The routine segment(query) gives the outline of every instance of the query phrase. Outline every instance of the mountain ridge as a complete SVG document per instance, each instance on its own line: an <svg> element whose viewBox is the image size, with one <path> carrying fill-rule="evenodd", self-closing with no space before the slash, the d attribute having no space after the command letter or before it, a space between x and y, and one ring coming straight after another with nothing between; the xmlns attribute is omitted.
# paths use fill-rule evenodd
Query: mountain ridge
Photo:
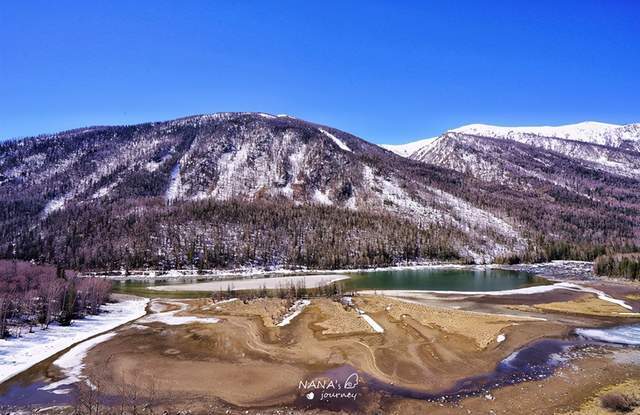
<svg viewBox="0 0 640 415"><path fill-rule="evenodd" d="M123 126L86 128L0 144L0 254L28 259L42 259L82 267L140 266L145 264L219 266L284 263L311 266L364 266L453 257L466 261L488 262L514 255L529 260L559 256L588 257L608 247L637 242L638 188L636 179L601 169L595 177L590 163L523 143L451 132L433 141L440 151L429 153L427 160L404 158L356 136L331 127L281 115L242 112L206 114L166 121ZM540 160L532 170L524 162L532 156ZM340 229L329 222L332 214L340 220ZM307 216L323 212L318 221ZM323 235L322 229L331 229L334 235ZM494 155L486 154L487 145L494 149ZM108 235L96 240L94 233ZM313 245L321 254L309 252ZM617 157L623 150L612 149Z"/></svg>
<svg viewBox="0 0 640 415"><path fill-rule="evenodd" d="M579 123L556 126L521 126L511 127L483 124L470 124L445 131L441 136L448 133L460 133L468 135L473 135L522 141L528 137L540 137L553 138L571 141L575 141L611 147L620 147L625 140L635 143L640 142L640 123L633 123L621 125L592 121L585 121ZM409 157L418 150L433 143L439 136L395 145L382 144L381 146L402 156ZM632 150L640 151L640 143L631 145Z"/></svg>

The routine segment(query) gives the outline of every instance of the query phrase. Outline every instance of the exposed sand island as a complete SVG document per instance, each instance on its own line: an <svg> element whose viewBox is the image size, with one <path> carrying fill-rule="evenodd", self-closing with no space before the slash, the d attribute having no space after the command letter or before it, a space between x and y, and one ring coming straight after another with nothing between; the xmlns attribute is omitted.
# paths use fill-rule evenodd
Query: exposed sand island
<svg viewBox="0 0 640 415"><path fill-rule="evenodd" d="M223 291L229 289L233 290L272 289L285 288L292 285L300 285L309 288L315 288L350 278L349 276L340 274L324 274L320 275L290 276L264 278L226 279L216 281L187 284L179 284L156 286L148 287L152 290L163 291L201 291L205 292L210 291Z"/></svg>

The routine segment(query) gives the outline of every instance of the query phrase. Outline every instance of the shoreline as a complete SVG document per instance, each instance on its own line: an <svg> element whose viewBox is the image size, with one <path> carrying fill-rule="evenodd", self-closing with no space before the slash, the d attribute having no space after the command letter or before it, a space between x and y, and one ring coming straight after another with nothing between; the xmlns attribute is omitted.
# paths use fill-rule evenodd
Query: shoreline
<svg viewBox="0 0 640 415"><path fill-rule="evenodd" d="M67 349L78 345L96 336L109 332L146 314L146 306L150 300L144 298L136 297L104 305L101 313L95 316L87 316L82 319L76 320L69 326L52 325L46 329L37 329L20 337L0 340L0 368L3 372L0 376L0 385L43 361Z"/></svg>
<svg viewBox="0 0 640 415"><path fill-rule="evenodd" d="M420 262L380 267L364 268L321 269L297 268L266 268L262 267L252 268L218 269L197 270L193 269L181 269L163 270L153 269L128 271L125 275L125 271L97 271L81 273L80 277L100 277L122 282L130 281L135 282L176 281L187 280L210 281L221 281L240 278L244 279L265 278L273 278L285 276L301 276L351 274L374 272L431 269L457 269L478 271L489 270L502 270L528 272L534 274L554 273L561 276L571 274L573 278L593 280L602 280L624 282L628 280L593 275L592 270L592 261L555 260L550 262L541 263L505 264L464 264L452 262Z"/></svg>

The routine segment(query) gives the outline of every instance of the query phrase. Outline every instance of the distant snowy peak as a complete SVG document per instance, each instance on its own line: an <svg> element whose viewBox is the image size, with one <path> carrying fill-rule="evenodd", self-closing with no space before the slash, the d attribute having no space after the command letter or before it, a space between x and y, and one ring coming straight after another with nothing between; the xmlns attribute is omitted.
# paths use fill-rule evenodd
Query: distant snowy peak
<svg viewBox="0 0 640 415"><path fill-rule="evenodd" d="M509 127L480 124L469 124L449 131L463 134L520 141L535 136L547 137L588 143L618 148L624 146L626 142L640 142L640 124L617 125L590 121L575 124L556 126Z"/></svg>
<svg viewBox="0 0 640 415"><path fill-rule="evenodd" d="M432 137L404 144L397 145L385 144L381 145L381 147L403 157L410 157L412 154L426 146L430 146L438 137Z"/></svg>

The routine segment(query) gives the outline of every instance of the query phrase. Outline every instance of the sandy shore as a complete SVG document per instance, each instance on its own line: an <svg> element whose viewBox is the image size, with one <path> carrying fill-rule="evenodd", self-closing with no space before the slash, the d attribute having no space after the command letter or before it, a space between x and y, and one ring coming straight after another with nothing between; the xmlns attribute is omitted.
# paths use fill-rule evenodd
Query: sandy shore
<svg viewBox="0 0 640 415"><path fill-rule="evenodd" d="M228 289L235 290L246 290L266 288L271 289L285 288L290 286L299 284L308 288L314 288L330 284L337 281L351 278L347 275L333 274L323 274L321 275L291 276L264 278L233 279L190 284L180 284L157 286L148 287L149 289L159 291L224 291Z"/></svg>

